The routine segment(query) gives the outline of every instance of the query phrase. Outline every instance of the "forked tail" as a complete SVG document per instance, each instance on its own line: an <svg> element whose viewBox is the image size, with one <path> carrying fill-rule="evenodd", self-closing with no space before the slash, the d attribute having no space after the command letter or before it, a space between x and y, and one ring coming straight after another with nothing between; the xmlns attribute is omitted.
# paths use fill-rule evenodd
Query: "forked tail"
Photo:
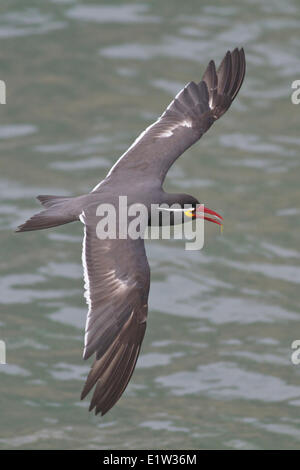
<svg viewBox="0 0 300 470"><path fill-rule="evenodd" d="M72 207L72 201L76 198L59 196L41 195L37 197L37 198L46 209L34 215L23 224L16 229L16 232L32 231L45 229L65 224L78 220L78 216Z"/></svg>

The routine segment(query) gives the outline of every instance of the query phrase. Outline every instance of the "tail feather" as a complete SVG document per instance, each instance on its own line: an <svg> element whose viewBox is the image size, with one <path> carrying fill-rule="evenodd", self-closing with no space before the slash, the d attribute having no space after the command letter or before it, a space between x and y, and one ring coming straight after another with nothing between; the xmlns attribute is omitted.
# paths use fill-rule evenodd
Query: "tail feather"
<svg viewBox="0 0 300 470"><path fill-rule="evenodd" d="M36 198L46 207L46 209L34 215L23 224L17 227L16 232L32 231L44 229L54 227L68 223L78 220L78 216L75 215L67 209L66 204L69 201L74 198L72 198L57 196L41 195Z"/></svg>
<svg viewBox="0 0 300 470"><path fill-rule="evenodd" d="M40 195L36 198L40 201L43 206L47 207L51 207L58 204L66 202L66 201L72 199L68 197L59 196L47 195Z"/></svg>

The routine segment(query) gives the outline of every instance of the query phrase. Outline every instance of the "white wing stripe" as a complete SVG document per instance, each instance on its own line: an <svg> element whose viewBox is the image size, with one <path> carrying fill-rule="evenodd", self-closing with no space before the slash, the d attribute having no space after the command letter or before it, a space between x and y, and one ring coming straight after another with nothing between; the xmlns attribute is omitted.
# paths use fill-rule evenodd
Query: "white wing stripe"
<svg viewBox="0 0 300 470"><path fill-rule="evenodd" d="M80 220L84 225L84 234L82 248L82 263L83 267L84 283L84 287L85 291L84 296L88 305L90 311L91 306L90 285L90 281L89 281L87 265L86 258L86 245L87 233L86 226L84 222L84 215L85 217L84 211L80 214L79 218Z"/></svg>

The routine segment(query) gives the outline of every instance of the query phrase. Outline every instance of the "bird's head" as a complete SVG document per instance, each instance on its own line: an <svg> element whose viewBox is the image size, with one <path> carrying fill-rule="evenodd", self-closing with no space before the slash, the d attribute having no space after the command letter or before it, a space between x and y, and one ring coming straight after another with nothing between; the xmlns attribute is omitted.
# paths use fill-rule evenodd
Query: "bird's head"
<svg viewBox="0 0 300 470"><path fill-rule="evenodd" d="M184 215L188 218L192 219L196 219L201 218L210 222L223 226L223 217L215 211L206 207L204 203L200 203L197 199L192 196L188 195L181 195L180 205L184 208L188 208L184 211Z"/></svg>
<svg viewBox="0 0 300 470"><path fill-rule="evenodd" d="M171 225L187 222L192 219L192 220L201 218L210 222L223 226L223 217L215 211L207 207L202 203L192 196L185 194L166 194L166 202L169 207L163 207L162 204L159 208L161 215L167 211L171 217L170 222ZM161 219L159 225L164 225Z"/></svg>

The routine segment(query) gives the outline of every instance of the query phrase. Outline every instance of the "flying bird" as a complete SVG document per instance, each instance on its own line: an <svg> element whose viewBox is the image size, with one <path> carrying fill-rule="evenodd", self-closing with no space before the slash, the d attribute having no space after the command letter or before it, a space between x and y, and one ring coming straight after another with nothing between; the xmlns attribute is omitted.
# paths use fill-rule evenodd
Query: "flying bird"
<svg viewBox="0 0 300 470"><path fill-rule="evenodd" d="M195 197L185 194L170 194L163 191L163 183L169 169L178 157L193 144L227 111L241 87L245 73L245 59L244 50L235 48L232 52L228 51L216 71L214 60L210 61L200 83L190 82L181 90L159 118L143 132L113 166L106 177L90 193L76 197L42 195L37 197L44 207L43 211L35 215L17 228L18 232L46 229L79 220L84 224L84 235L82 257L85 285L85 295L88 305L83 358L95 357L81 395L82 400L94 388L89 409L103 415L109 411L122 395L133 373L146 329L150 280L150 271L142 238L99 239L95 233L98 220L97 209L101 203L110 203L117 207L118 196L127 196L129 204L140 203L149 208L151 204L176 204L183 208L190 204L193 218L201 217L216 224L222 224L222 217L216 212L205 207L202 213L198 212L199 201Z"/></svg>

